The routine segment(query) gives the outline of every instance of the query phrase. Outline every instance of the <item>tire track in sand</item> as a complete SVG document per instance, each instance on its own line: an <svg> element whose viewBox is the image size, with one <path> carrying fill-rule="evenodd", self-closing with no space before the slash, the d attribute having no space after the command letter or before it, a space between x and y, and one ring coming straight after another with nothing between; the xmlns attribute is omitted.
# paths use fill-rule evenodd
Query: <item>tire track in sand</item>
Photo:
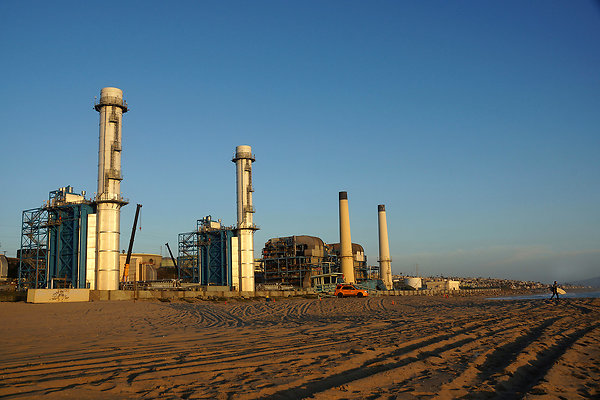
<svg viewBox="0 0 600 400"><path fill-rule="evenodd" d="M367 360L360 366L344 370L336 374L325 377L312 382L306 382L300 385L270 394L261 398L272 400L295 398L308 398L319 394L328 399L330 394L325 394L328 390L349 385L353 382L363 381L375 376L408 366L417 362L433 357L439 357L439 354L465 346L474 341L493 336L498 333L504 331L506 326L492 331L479 332L488 325L478 322L446 334L430 336L422 339L416 340L386 354L382 354L373 359ZM391 363L388 359L394 359Z"/></svg>

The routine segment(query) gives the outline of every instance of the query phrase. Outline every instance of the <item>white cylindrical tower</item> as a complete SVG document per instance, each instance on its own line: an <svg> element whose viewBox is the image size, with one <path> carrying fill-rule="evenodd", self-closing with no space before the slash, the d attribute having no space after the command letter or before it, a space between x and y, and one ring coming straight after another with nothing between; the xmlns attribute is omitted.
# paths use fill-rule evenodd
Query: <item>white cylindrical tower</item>
<svg viewBox="0 0 600 400"><path fill-rule="evenodd" d="M122 179L121 166L121 154L122 116L127 110L127 106L123 99L123 91L117 88L107 87L102 89L100 99L94 108L100 113L99 130L98 177L98 186L96 199L97 205L96 246L96 290L119 290L119 249L120 227L120 208L127 203L121 196L120 185Z"/></svg>
<svg viewBox="0 0 600 400"><path fill-rule="evenodd" d="M254 262L253 243L254 231L258 229L253 222L253 215L255 211L253 206L252 199L253 188L252 183L252 163L256 160L252 154L250 146L244 145L236 146L236 153L232 160L236 165L237 201L237 221L238 243L238 270L232 272L232 285L241 291L255 291L254 276ZM231 268L237 268L234 264ZM236 279L236 271L237 273L238 279Z"/></svg>
<svg viewBox="0 0 600 400"><path fill-rule="evenodd" d="M352 250L351 234L350 225L348 203L347 192L339 192L339 214L340 236L340 248L341 270L345 282L350 283L354 283L354 260Z"/></svg>
<svg viewBox="0 0 600 400"><path fill-rule="evenodd" d="M389 246L386 216L385 205L378 205L378 216L379 238L379 254L380 274L380 278L383 282L387 290L393 289L392 275L391 270L391 260L389 250Z"/></svg>

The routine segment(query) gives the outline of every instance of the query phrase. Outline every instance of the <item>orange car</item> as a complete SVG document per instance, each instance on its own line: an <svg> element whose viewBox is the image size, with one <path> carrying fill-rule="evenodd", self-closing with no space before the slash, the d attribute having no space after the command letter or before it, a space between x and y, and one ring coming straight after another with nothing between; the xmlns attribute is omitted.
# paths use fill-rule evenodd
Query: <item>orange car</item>
<svg viewBox="0 0 600 400"><path fill-rule="evenodd" d="M351 284L338 284L334 293L334 295L340 298L354 296L359 297L359 298L368 296L368 292L365 290L357 288Z"/></svg>

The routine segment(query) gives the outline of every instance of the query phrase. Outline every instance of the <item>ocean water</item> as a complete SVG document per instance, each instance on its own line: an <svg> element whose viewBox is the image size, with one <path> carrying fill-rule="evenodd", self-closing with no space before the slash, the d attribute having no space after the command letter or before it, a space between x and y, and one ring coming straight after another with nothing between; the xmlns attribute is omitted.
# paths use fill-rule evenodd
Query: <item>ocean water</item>
<svg viewBox="0 0 600 400"><path fill-rule="evenodd" d="M550 299L552 293L541 293L543 294L521 295L502 297L497 297L487 298L490 300L534 300L539 299L541 300L546 299ZM591 291L587 292L568 292L564 295L560 295L560 299L565 298L600 298L600 291Z"/></svg>

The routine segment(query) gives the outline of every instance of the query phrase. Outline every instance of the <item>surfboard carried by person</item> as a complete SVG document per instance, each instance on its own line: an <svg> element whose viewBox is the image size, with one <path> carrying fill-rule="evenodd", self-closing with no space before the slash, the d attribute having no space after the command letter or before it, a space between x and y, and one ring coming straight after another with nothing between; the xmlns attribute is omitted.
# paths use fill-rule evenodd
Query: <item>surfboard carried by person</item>
<svg viewBox="0 0 600 400"><path fill-rule="evenodd" d="M550 297L551 301L556 295L556 300L560 299L559 298L559 295L563 295L566 294L566 291L565 291L561 288L558 286L557 281L554 281L553 285L551 287L552 296Z"/></svg>

